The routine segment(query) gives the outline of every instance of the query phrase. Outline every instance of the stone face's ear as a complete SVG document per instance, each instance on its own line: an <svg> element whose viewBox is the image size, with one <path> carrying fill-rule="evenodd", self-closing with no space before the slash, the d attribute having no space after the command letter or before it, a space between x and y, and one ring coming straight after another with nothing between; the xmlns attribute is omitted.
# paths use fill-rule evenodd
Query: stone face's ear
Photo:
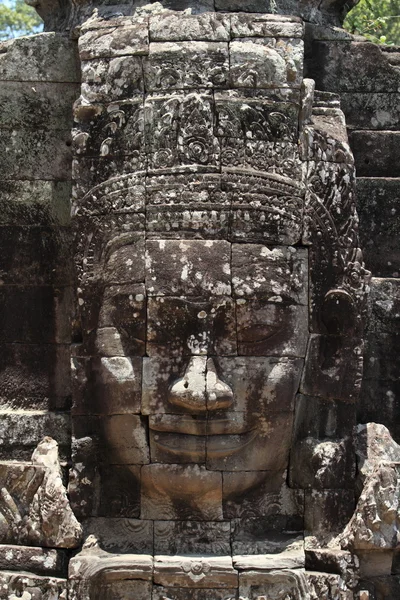
<svg viewBox="0 0 400 600"><path fill-rule="evenodd" d="M329 291L325 296L321 311L321 319L327 333L333 335L351 335L355 333L359 322L356 304L350 294L344 290L340 289L335 289Z"/></svg>

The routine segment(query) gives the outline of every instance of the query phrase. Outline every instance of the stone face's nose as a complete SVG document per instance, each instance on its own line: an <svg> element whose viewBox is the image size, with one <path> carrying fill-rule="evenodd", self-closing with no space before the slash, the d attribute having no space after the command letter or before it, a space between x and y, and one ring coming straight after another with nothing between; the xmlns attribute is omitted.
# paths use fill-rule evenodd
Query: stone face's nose
<svg viewBox="0 0 400 600"><path fill-rule="evenodd" d="M180 378L172 385L169 396L169 400L171 403L184 408L191 412L205 412L209 410L227 409L232 405L233 395L231 388L218 377L213 359L202 356L192 356L186 368L184 375Z"/></svg>

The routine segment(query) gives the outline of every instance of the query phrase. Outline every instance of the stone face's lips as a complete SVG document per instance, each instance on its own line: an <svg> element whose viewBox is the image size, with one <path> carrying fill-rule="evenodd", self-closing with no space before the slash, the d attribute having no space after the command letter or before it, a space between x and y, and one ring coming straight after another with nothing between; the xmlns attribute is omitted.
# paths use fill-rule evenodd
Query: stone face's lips
<svg viewBox="0 0 400 600"><path fill-rule="evenodd" d="M225 433L219 435L216 433L209 437L205 436L197 437L200 442L203 438L207 445L206 449L207 458L219 458L231 455L241 450L252 442L257 434L257 430L252 430L237 434ZM193 436L182 434L176 434L176 432L157 432L154 440L157 445L163 449L178 455L191 454L193 450L185 448L184 439L190 440Z"/></svg>
<svg viewBox="0 0 400 600"><path fill-rule="evenodd" d="M200 436L220 436L241 435L249 433L254 430L251 430L246 423L233 423L228 419L199 419L191 422L189 428L186 421L182 418L182 423L176 421L173 425L169 423L150 423L149 428L153 431L159 433L164 433L181 435Z"/></svg>

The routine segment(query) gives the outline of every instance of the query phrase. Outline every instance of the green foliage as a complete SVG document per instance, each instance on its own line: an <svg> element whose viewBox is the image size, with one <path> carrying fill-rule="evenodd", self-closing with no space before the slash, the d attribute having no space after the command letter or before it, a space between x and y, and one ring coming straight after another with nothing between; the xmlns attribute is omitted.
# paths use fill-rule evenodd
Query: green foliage
<svg viewBox="0 0 400 600"><path fill-rule="evenodd" d="M0 40L4 40L24 35L28 35L39 32L42 27L42 21L34 9L24 3L24 0L11 0L6 4L0 0Z"/></svg>
<svg viewBox="0 0 400 600"><path fill-rule="evenodd" d="M349 13L344 23L344 28L351 33L360 34L375 43L391 45L400 45L400 0L361 0L357 6Z"/></svg>

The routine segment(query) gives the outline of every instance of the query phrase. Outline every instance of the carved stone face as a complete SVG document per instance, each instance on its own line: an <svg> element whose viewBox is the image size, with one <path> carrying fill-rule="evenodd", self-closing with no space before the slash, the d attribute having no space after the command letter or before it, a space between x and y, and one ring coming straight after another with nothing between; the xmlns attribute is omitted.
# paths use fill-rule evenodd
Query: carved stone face
<svg viewBox="0 0 400 600"><path fill-rule="evenodd" d="M78 300L83 343L75 357L75 396L76 432L100 438L97 459L121 491L120 473L128 471L136 483L126 483L122 502L104 501L103 513L159 520L217 520L269 514L285 484L292 441L295 397L300 385L310 330L314 335L310 349L316 355L325 342L318 321L322 298L336 283L342 260L329 218L318 205L318 196L332 199L347 246L351 248L351 167L339 164L347 148L304 129L307 93L302 84L303 26L295 17L280 21L273 17L213 14L182 19L170 13L149 18L150 43L143 20L118 21L118 27L85 25L80 41L83 79L81 99L76 104L74 223L78 233L77 262L79 285ZM333 350L321 379L335 399L341 397L335 370L343 367ZM302 392L319 396L312 360ZM336 265L329 280L324 275L329 259ZM311 246L317 239L322 248L317 260ZM85 427L80 415L96 416ZM278 500L278 513L288 511ZM329 343L341 347L336 336ZM314 296L307 286L311 277Z"/></svg>

